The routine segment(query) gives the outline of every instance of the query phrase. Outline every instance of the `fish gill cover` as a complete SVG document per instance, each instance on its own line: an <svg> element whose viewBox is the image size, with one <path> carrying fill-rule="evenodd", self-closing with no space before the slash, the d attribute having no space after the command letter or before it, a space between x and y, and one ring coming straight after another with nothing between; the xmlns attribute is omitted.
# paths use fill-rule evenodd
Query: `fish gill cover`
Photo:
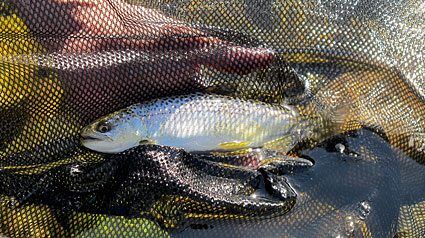
<svg viewBox="0 0 425 238"><path fill-rule="evenodd" d="M251 0L148 0L131 1L113 0L1 0L0 8L0 235L10 237L266 237L425 237L425 58L425 4L421 1L309 0L305 1ZM180 149L153 145L141 145L119 154L106 154L90 150L81 145L80 133L83 128L103 116L134 104L154 99L192 93L216 94L264 103L290 105L313 124L325 116L333 119L334 124L310 128L310 136L296 145L288 154L296 161L299 156L315 163L312 167L295 164L256 166L253 156L193 154Z"/></svg>

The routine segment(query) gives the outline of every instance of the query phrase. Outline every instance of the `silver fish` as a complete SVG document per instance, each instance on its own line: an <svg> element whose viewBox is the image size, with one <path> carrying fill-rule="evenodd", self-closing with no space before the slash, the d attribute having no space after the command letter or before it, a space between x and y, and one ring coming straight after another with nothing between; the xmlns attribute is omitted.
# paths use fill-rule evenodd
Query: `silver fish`
<svg viewBox="0 0 425 238"><path fill-rule="evenodd" d="M181 148L189 152L235 151L252 148L263 148L275 151L286 152L297 142L303 138L307 130L297 110L291 106L278 104L267 104L255 101L245 100L224 96L198 93L189 95L165 98L159 99L144 103L135 104L99 119L83 129L81 133L83 146L99 152L110 153L118 153L142 144L156 144Z"/></svg>

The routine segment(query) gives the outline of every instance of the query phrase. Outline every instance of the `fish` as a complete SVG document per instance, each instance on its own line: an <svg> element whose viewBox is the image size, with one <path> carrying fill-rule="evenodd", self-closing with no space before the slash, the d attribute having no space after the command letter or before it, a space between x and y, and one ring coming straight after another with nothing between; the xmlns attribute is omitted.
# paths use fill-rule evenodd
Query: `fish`
<svg viewBox="0 0 425 238"><path fill-rule="evenodd" d="M204 153L237 151L255 148L261 148L272 151L287 152L299 141L307 135L309 130L308 124L299 114L298 110L293 106L282 104L269 104L252 100L246 100L227 96L201 93L162 98L142 103L134 104L128 107L105 116L84 127L81 132L81 143L85 147L98 152L109 153L119 153L140 145L153 144L179 148L191 153Z"/></svg>

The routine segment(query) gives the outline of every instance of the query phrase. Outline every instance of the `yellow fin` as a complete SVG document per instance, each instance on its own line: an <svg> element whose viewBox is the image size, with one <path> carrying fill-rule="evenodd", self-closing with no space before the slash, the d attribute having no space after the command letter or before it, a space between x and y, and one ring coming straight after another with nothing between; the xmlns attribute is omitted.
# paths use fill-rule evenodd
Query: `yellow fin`
<svg viewBox="0 0 425 238"><path fill-rule="evenodd" d="M242 141L234 141L232 142L227 142L221 143L218 145L220 149L227 150L237 150L247 148L251 143L252 142Z"/></svg>

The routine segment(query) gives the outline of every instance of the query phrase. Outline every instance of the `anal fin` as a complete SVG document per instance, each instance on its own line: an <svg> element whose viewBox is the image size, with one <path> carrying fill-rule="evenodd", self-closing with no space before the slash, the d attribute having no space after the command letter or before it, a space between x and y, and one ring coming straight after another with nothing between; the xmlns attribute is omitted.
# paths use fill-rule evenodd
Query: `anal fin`
<svg viewBox="0 0 425 238"><path fill-rule="evenodd" d="M221 143L218 145L220 149L227 151L232 151L239 150L243 149L248 148L251 143L252 142L244 141L233 141L231 142L227 142Z"/></svg>

